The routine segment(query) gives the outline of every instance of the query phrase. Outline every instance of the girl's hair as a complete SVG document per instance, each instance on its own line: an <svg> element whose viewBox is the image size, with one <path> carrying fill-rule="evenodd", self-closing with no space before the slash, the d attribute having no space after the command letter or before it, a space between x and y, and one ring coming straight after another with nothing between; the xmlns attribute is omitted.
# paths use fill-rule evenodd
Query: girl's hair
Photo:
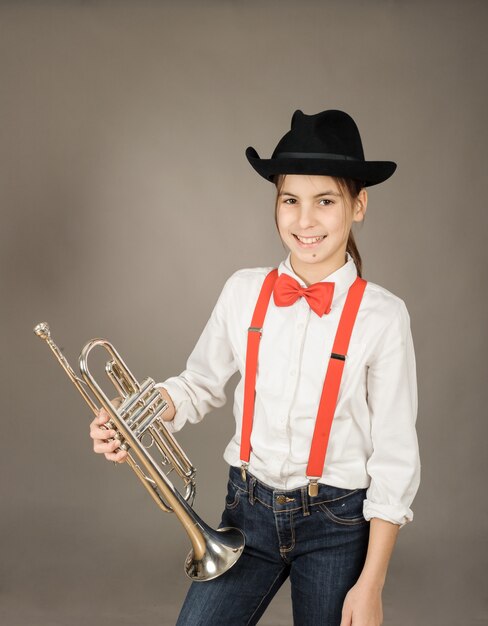
<svg viewBox="0 0 488 626"><path fill-rule="evenodd" d="M358 196L360 191L364 186L363 181L348 178L334 177L337 183L343 199L347 206L347 199L351 205ZM355 241L354 235L351 228L349 232L346 250L352 257L357 269L358 276L362 278L362 260ZM275 224L279 232L277 216L279 195L282 190L286 174L277 174L272 178L277 190L275 206Z"/></svg>

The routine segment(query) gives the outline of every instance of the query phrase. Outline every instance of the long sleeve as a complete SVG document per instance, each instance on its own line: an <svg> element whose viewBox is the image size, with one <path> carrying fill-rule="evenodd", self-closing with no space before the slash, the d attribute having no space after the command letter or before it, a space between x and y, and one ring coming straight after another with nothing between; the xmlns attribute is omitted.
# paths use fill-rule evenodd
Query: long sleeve
<svg viewBox="0 0 488 626"><path fill-rule="evenodd" d="M364 502L363 515L368 520L375 516L402 526L413 520L413 512L410 507L420 484L420 472L421 468L417 436L415 427L418 405L415 355L408 311L403 300L398 300L397 310L379 339L375 354L368 368L367 384L373 451L367 462L366 468L371 480Z"/></svg>
<svg viewBox="0 0 488 626"><path fill-rule="evenodd" d="M233 275L226 282L217 302L205 327L187 361L185 370L178 376L171 377L161 383L168 392L175 405L176 413L174 419L166 424L171 432L175 432L181 429L186 422L197 423L213 408L222 406L226 403L225 385L237 368L229 337L227 325L227 308L229 304L231 286Z"/></svg>

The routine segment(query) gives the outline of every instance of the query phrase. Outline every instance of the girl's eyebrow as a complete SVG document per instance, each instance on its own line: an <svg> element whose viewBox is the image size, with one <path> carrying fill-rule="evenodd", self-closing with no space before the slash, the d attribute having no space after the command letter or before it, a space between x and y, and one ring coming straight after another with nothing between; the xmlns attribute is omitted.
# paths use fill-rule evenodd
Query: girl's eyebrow
<svg viewBox="0 0 488 626"><path fill-rule="evenodd" d="M327 195L337 196L341 195L337 192L332 190L326 190L326 191L319 193L312 197L316 198ZM279 194L280 196L285 195L289 195L296 198L297 196L291 193L286 191L283 191Z"/></svg>

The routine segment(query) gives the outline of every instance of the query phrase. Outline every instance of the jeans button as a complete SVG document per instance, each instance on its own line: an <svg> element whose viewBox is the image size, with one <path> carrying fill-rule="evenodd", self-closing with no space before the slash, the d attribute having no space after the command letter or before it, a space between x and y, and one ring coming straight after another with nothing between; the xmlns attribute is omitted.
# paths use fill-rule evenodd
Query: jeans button
<svg viewBox="0 0 488 626"><path fill-rule="evenodd" d="M287 499L285 495L278 495L276 498L276 502L281 505L286 503Z"/></svg>

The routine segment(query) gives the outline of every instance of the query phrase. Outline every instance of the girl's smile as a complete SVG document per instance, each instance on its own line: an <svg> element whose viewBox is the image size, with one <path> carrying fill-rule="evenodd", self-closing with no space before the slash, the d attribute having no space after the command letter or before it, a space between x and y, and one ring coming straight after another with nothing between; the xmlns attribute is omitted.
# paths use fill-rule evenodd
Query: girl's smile
<svg viewBox="0 0 488 626"><path fill-rule="evenodd" d="M325 239L326 235L312 236L301 236L297 234L293 233L293 235L297 240L300 246L304 248L316 248Z"/></svg>

